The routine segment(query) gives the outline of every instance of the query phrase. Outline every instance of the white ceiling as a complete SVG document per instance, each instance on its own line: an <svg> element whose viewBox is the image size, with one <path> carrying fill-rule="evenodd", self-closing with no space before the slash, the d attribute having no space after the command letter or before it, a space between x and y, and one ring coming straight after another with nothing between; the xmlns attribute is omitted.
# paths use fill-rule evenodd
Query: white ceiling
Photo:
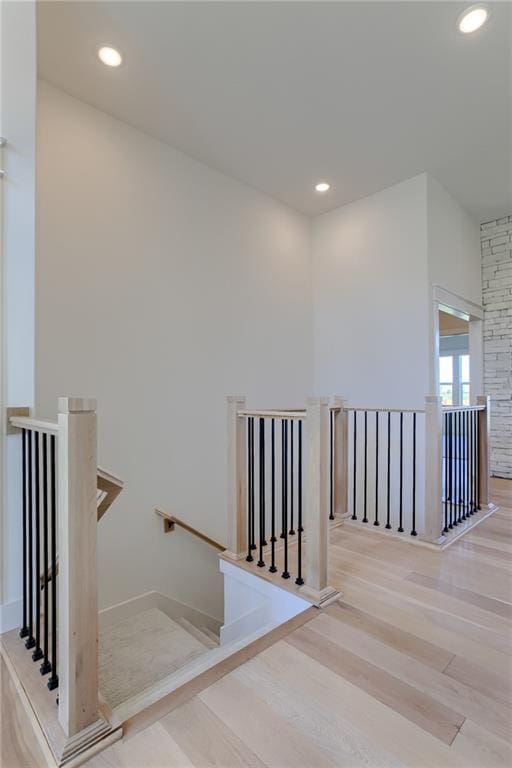
<svg viewBox="0 0 512 768"><path fill-rule="evenodd" d="M312 216L380 190L425 170L430 172L481 222L512 212L511 153L511 6L507 3L492 3L491 21L474 35L462 36L456 30L456 18L467 2L38 2L39 75L71 94L171 144L195 158ZM104 43L119 47L125 59L121 68L112 70L97 62L96 49ZM334 188L322 197L312 190L317 179L328 179Z"/></svg>

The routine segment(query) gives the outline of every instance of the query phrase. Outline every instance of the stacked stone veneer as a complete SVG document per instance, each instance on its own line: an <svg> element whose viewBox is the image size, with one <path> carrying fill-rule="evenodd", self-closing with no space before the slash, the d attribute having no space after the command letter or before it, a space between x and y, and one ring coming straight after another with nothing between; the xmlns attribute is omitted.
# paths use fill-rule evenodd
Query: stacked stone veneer
<svg viewBox="0 0 512 768"><path fill-rule="evenodd" d="M491 396L491 471L494 476L512 478L512 216L481 224L482 267L484 322L484 381L485 393Z"/></svg>

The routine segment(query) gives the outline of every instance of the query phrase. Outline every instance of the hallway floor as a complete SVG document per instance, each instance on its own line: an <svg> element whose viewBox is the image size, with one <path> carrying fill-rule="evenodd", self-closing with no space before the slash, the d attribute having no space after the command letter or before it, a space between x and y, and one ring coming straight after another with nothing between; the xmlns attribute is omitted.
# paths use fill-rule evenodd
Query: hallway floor
<svg viewBox="0 0 512 768"><path fill-rule="evenodd" d="M87 763L88 768L166 768L188 766L273 766L277 767L356 766L447 768L488 768L512 765L512 681L510 655L512 616L512 482L496 481L492 497L502 509L443 553L344 526L332 530L332 579L343 592L343 599L145 729L130 734ZM5 768L46 765L32 741L25 746L20 735L18 707L4 706L16 728L5 739L1 761ZM7 684L3 693L4 705L16 697Z"/></svg>

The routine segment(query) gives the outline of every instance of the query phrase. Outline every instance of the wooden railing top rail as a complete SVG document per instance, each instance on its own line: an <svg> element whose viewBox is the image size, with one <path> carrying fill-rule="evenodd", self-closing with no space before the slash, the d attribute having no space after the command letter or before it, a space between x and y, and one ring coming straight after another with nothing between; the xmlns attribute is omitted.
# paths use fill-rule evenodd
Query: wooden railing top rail
<svg viewBox="0 0 512 768"><path fill-rule="evenodd" d="M222 552L226 550L226 546L216 541L179 518L169 514L157 507L154 510L159 517L163 518L164 524L164 530L166 533L174 531L176 525L197 538L203 541L217 550L217 551Z"/></svg>
<svg viewBox="0 0 512 768"><path fill-rule="evenodd" d="M25 429L50 434L58 434L58 423L47 420L34 418L26 416L12 416L9 420L11 426L21 429Z"/></svg>
<svg viewBox="0 0 512 768"><path fill-rule="evenodd" d="M297 419L304 419L306 416L306 409L280 409L278 410L247 410L239 411L237 415L240 417L278 418Z"/></svg>
<svg viewBox="0 0 512 768"><path fill-rule="evenodd" d="M97 512L97 519L100 520L124 488L124 482L102 468L98 467L97 474L97 489L105 495L98 501Z"/></svg>
<svg viewBox="0 0 512 768"><path fill-rule="evenodd" d="M486 409L485 405L456 406L453 405L443 405L442 408L443 412L454 411L482 411Z"/></svg>
<svg viewBox="0 0 512 768"><path fill-rule="evenodd" d="M413 409L409 408L394 408L372 407L364 407L346 407L345 410L353 412L355 411L360 412L373 412L396 413L424 413L426 409L418 408Z"/></svg>

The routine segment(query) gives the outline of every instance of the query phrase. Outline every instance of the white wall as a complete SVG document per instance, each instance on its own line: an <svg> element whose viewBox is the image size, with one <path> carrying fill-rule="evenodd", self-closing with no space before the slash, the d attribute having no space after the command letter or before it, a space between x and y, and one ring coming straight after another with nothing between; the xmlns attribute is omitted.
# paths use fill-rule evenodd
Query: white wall
<svg viewBox="0 0 512 768"><path fill-rule="evenodd" d="M429 282L453 293L470 302L481 305L482 300L480 237L479 223L469 215L451 195L431 176L427 174L428 241Z"/></svg>
<svg viewBox="0 0 512 768"><path fill-rule="evenodd" d="M20 541L21 441L18 435L5 436L4 408L10 406L32 406L34 397L34 342L35 198L35 142L36 92L35 3L0 3L1 41L1 119L0 134L8 140L2 152L5 177L0 183L2 187L1 277L2 313L0 322L1 340L1 364L0 401L1 414L0 495L1 512L0 633L19 625L21 617L20 599L21 593Z"/></svg>
<svg viewBox="0 0 512 768"><path fill-rule="evenodd" d="M38 169L37 398L39 411L52 417L58 395L83 394L99 398L99 457L101 464L126 480L125 490L99 526L100 599L102 607L154 588L218 616L223 582L212 577L217 556L204 545L182 534L164 536L151 508L159 504L219 540L226 538L226 394L246 394L253 406L283 406L302 402L313 386L308 220L270 199L203 166L166 145L62 93L46 83L39 84Z"/></svg>
<svg viewBox="0 0 512 768"><path fill-rule="evenodd" d="M428 320L426 174L409 180L317 218L313 225L312 263L314 294L315 385L319 394L337 393L346 397L351 405L391 407L422 407L427 390L428 362Z"/></svg>

